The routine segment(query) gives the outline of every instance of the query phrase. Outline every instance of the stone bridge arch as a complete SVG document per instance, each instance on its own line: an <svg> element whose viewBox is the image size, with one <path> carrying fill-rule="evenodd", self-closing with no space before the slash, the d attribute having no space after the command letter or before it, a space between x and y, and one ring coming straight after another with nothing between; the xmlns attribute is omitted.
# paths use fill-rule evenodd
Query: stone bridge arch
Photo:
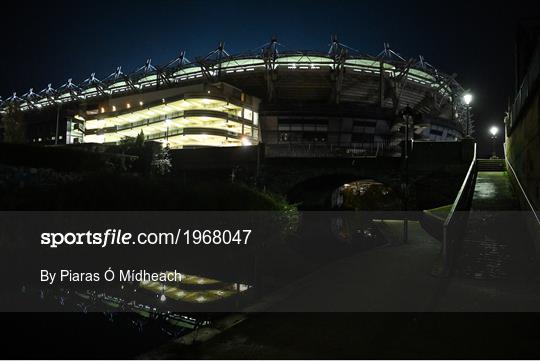
<svg viewBox="0 0 540 361"><path fill-rule="evenodd" d="M395 193L399 194L401 179L401 170L399 160L364 159L360 160L326 159L319 159L315 161L303 159L297 161L289 159L265 164L263 171L263 179L268 190L286 196L289 201L297 203L306 197L310 192L317 193L322 197L329 197L333 191L346 183L364 180L372 180L389 186Z"/></svg>

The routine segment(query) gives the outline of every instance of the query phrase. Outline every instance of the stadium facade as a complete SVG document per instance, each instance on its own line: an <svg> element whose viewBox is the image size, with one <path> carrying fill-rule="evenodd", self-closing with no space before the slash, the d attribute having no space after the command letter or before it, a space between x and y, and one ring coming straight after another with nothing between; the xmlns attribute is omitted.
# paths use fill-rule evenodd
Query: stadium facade
<svg viewBox="0 0 540 361"><path fill-rule="evenodd" d="M466 134L466 107L461 101L464 90L454 77L440 72L422 58L406 60L387 46L378 56L365 55L340 43L334 38L328 52L302 51L284 51L275 39L250 54L228 55L222 44L205 57L190 62L183 53L164 66L153 67L150 60L134 72L127 74L120 68L101 81L93 74L79 85L70 80L56 90L51 85L37 93L32 90L21 96L13 95L1 103L0 108L5 113L15 108L21 111L27 125L27 138L29 142L49 144L68 143L117 143L126 137L135 137L142 131L146 139L161 142L175 148L214 146L236 146L263 143L279 146L308 145L357 148L395 145L404 139L404 124L408 121L415 139L449 141L458 140Z"/></svg>

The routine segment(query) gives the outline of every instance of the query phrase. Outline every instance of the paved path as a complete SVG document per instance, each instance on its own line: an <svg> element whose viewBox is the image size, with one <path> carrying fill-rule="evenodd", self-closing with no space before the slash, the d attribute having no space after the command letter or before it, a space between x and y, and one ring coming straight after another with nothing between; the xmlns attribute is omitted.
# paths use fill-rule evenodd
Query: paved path
<svg viewBox="0 0 540 361"><path fill-rule="evenodd" d="M478 172L477 179L474 191L472 206L472 211L515 211L520 210L520 206L515 194L507 172Z"/></svg>
<svg viewBox="0 0 540 361"><path fill-rule="evenodd" d="M522 339L532 336L521 329L508 328L500 319L482 314L447 316L443 313L427 316L413 314L377 313L392 311L421 312L427 311L470 312L503 311L540 311L540 284L531 277L530 251L522 240L526 239L525 228L520 219L499 211L501 209L517 214L518 205L505 172L481 172L478 176L470 221L474 230L468 233L462 251L457 274L449 279L440 279L432 276L432 270L440 260L440 243L426 233L417 222L410 222L410 242L369 250L331 264L299 281L277 294L262 312L247 315L244 320L203 343L189 346L179 343L171 343L142 357L157 358L233 358L252 359L293 358L377 358L438 357L453 358L470 357L498 358L512 355L511 336L522 332ZM402 227L401 222L383 222L381 229L389 238L397 239ZM477 337L480 333L485 337L485 343ZM473 354L473 348L483 350L478 354ZM443 328L447 327L455 322L455 328Z"/></svg>
<svg viewBox="0 0 540 361"><path fill-rule="evenodd" d="M458 276L464 278L519 281L526 282L531 275L533 263L530 257L533 253L531 238L527 231L518 201L506 172L479 172L477 177L469 220L466 233L457 266Z"/></svg>
<svg viewBox="0 0 540 361"><path fill-rule="evenodd" d="M532 256L534 252L530 235L527 230L518 201L506 172L478 172L466 234L458 258L454 277L449 281L436 309L443 311L477 311L482 312L505 311L540 311L540 286L537 280Z"/></svg>
<svg viewBox="0 0 540 361"><path fill-rule="evenodd" d="M369 250L334 263L296 283L292 290L262 312L244 315L244 319L233 327L217 333L211 339L202 334L206 342L187 345L183 342L173 342L141 357L144 358L278 359L283 358L390 358L447 357L456 358L474 356L471 352L473 346L484 350L475 356L499 358L510 350L509 335L523 330L510 330L494 316L452 314L388 313L384 311L467 311L540 309L540 291L510 285L506 288L476 280L464 279L443 280L432 276L431 272L439 257L440 243L426 234L417 223L411 223L410 243ZM397 222L387 222L385 226L387 234L398 235L403 224ZM478 330L479 326L488 326L493 335ZM281 312L297 306L299 312ZM489 342L477 339L481 332ZM374 311L366 314L357 311Z"/></svg>

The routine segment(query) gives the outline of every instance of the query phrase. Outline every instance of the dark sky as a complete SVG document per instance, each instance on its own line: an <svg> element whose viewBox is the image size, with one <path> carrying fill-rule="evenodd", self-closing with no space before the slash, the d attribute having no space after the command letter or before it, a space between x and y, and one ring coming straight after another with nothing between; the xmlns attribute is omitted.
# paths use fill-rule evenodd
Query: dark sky
<svg viewBox="0 0 540 361"><path fill-rule="evenodd" d="M63 2L43 1L34 3L20 0L10 2L10 9L5 10L0 18L1 50L0 93L6 99L14 90L21 94L31 88L41 90L50 82L57 88L70 77L80 83L93 71L102 79L115 70L119 64L128 72L141 65L150 57L155 64L166 63L185 48L188 58L204 55L223 41L229 53L251 50L265 43L274 35L288 48L327 50L331 34L337 34L340 41L363 52L377 55L385 42L389 42L394 50L406 58L422 54L426 60L446 73L458 73L458 80L475 94L474 111L477 122L477 135L486 150L489 143L484 139L489 125L497 123L501 125L508 98L513 92L514 33L518 19L540 13L534 1L468 1L337 1L260 1L223 0L219 1L167 1L163 0L131 1L110 0L106 1Z"/></svg>

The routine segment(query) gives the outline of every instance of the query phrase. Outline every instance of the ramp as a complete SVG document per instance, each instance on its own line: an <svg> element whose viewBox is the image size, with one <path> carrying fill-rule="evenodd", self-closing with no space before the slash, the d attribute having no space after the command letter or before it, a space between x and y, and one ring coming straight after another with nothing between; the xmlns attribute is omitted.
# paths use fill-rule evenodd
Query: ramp
<svg viewBox="0 0 540 361"><path fill-rule="evenodd" d="M478 171L464 238L457 254L456 275L463 277L478 279L526 279L533 269L533 261L530 256L532 251L531 245L527 242L530 238L521 212L519 200L513 188L503 160L486 160L478 159L477 164Z"/></svg>

